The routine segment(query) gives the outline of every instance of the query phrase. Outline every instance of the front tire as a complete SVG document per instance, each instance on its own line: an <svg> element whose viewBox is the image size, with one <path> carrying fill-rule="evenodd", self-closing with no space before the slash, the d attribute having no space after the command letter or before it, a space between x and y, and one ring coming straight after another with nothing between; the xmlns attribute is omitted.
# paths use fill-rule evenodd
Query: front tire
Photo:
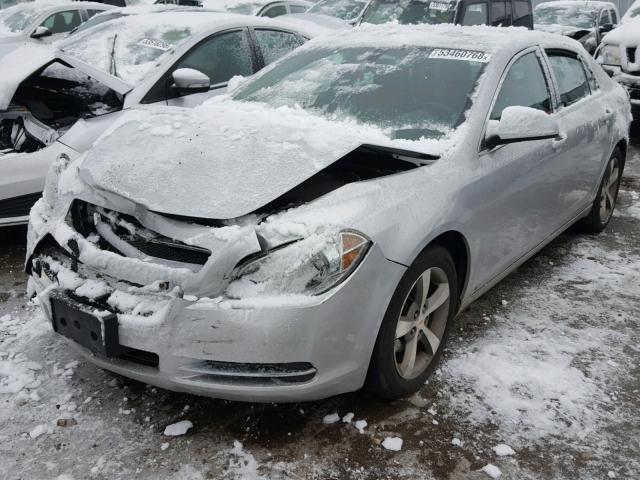
<svg viewBox="0 0 640 480"><path fill-rule="evenodd" d="M620 150L616 147L608 163L601 183L589 214L578 222L577 226L579 230L585 233L597 234L603 231L609 223L613 215L618 196L619 189L622 177L623 167L622 155Z"/></svg>
<svg viewBox="0 0 640 480"><path fill-rule="evenodd" d="M405 273L396 289L385 314L376 342L370 364L365 387L377 395L389 399L397 399L414 393L420 389L439 362L458 306L458 281L454 262L448 251L440 246L433 246L423 251Z"/></svg>

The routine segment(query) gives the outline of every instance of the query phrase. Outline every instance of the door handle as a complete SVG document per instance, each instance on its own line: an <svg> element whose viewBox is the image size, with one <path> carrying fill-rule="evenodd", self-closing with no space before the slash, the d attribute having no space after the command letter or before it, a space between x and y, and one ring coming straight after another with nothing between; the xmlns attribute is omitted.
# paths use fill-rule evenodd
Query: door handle
<svg viewBox="0 0 640 480"><path fill-rule="evenodd" d="M568 137L564 134L559 134L557 138L552 139L552 148L557 149L561 148L567 140Z"/></svg>

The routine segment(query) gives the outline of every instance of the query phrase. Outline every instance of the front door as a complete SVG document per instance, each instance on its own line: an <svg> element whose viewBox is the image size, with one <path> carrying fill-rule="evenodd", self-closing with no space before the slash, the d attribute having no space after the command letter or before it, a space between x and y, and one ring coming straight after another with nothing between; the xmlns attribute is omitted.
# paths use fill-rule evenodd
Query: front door
<svg viewBox="0 0 640 480"><path fill-rule="evenodd" d="M480 168L486 173L478 176L477 183L470 189L475 197L465 200L478 207L466 222L471 222L473 231L482 232L474 253L479 262L476 275L471 281L470 287L475 290L500 273L547 238L562 224L558 214L558 201L562 178L558 176L563 169L553 140L547 139L509 144L482 150L479 156ZM505 108L511 106L524 106L539 109L553 115L553 103L549 80L540 62L539 51L531 49L521 54L513 60L502 80L489 117L492 120L499 120Z"/></svg>

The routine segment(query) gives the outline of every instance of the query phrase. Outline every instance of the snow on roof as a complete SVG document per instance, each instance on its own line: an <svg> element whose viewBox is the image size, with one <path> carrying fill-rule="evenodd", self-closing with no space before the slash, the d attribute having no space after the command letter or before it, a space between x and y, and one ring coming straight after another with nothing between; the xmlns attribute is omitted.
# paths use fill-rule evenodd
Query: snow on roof
<svg viewBox="0 0 640 480"><path fill-rule="evenodd" d="M608 44L615 44L629 46L640 46L640 17L633 17L607 34L603 39L603 43Z"/></svg>
<svg viewBox="0 0 640 480"><path fill-rule="evenodd" d="M574 47L577 43L569 39L565 39L548 33L529 30L519 27L464 26L448 24L434 25L402 25L390 23L381 25L365 24L353 29L337 31L330 36L319 37L312 40L300 48L316 48L361 47L384 48L400 47L409 45L427 47L451 48L491 52L503 51L507 53L514 53L528 46L547 42L554 43L568 43Z"/></svg>
<svg viewBox="0 0 640 480"><path fill-rule="evenodd" d="M628 21L632 19L632 18L636 18L640 17L640 0L636 0L628 9L624 15L621 21L623 23Z"/></svg>
<svg viewBox="0 0 640 480"><path fill-rule="evenodd" d="M228 11L239 13L255 15L266 5L275 1L276 0L203 0L203 6L204 8Z"/></svg>
<svg viewBox="0 0 640 480"><path fill-rule="evenodd" d="M556 7L565 9L569 9L577 7L591 8L593 10L598 10L604 8L615 8L615 4L611 2L603 1L598 1L572 0L557 0L540 3L534 8L537 9L542 6L547 7Z"/></svg>

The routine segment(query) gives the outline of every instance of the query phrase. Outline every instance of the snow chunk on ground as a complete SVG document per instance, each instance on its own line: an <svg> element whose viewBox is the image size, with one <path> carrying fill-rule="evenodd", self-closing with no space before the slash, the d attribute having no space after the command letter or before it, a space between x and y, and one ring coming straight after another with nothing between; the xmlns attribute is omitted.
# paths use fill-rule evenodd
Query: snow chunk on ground
<svg viewBox="0 0 640 480"><path fill-rule="evenodd" d="M496 466L492 464L486 464L488 465L484 466L481 470L485 473L490 477L494 479L501 477L502 473L500 469Z"/></svg>
<svg viewBox="0 0 640 480"><path fill-rule="evenodd" d="M452 445L460 447L462 446L462 442L461 440L457 438L453 438L451 442Z"/></svg>
<svg viewBox="0 0 640 480"><path fill-rule="evenodd" d="M402 438L396 437L386 437L382 443L382 445L385 449L393 451L401 451L403 442Z"/></svg>
<svg viewBox="0 0 640 480"><path fill-rule="evenodd" d="M368 424L367 424L366 420L357 420L354 425L357 430L362 434L364 433L364 429L366 428Z"/></svg>
<svg viewBox="0 0 640 480"><path fill-rule="evenodd" d="M327 425L333 424L339 421L340 417L338 413L337 412L329 415L326 415L323 419L323 423Z"/></svg>
<svg viewBox="0 0 640 480"><path fill-rule="evenodd" d="M509 446L505 444L500 444L494 447L493 446L493 450L497 456L506 456L515 455L516 452Z"/></svg>
<svg viewBox="0 0 640 480"><path fill-rule="evenodd" d="M164 433L165 436L177 436L184 435L187 431L193 427L192 422L188 420L184 420L173 424L169 425L165 428Z"/></svg>
<svg viewBox="0 0 640 480"><path fill-rule="evenodd" d="M342 418L342 422L345 423L351 423L352 419L354 418L354 414L353 412L349 412Z"/></svg>
<svg viewBox="0 0 640 480"><path fill-rule="evenodd" d="M231 455L234 457L229 463L229 471L234 474L234 478L245 480L267 480L262 476L258 474L258 463L253 455L245 451L242 443L236 440L233 447L230 451Z"/></svg>
<svg viewBox="0 0 640 480"><path fill-rule="evenodd" d="M48 426L45 424L40 424L35 427L29 432L29 436L34 439L35 439L42 435L43 434L48 433L52 433L52 428Z"/></svg>

